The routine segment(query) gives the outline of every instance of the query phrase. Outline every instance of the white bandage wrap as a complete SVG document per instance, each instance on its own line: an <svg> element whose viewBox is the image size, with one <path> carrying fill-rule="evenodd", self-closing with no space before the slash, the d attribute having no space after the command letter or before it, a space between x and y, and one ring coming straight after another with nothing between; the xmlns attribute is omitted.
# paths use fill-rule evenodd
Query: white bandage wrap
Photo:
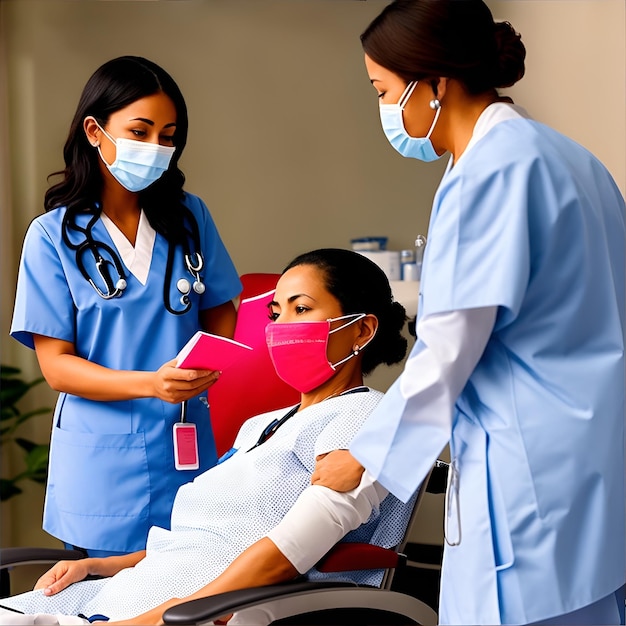
<svg viewBox="0 0 626 626"><path fill-rule="evenodd" d="M368 520L373 510L377 510L381 502L388 492L371 477L366 470L362 476L360 484L349 492L341 493L322 486L314 485L308 487L298 498L296 502L280 523L267 536L301 574L309 570L340 540L349 532Z"/></svg>

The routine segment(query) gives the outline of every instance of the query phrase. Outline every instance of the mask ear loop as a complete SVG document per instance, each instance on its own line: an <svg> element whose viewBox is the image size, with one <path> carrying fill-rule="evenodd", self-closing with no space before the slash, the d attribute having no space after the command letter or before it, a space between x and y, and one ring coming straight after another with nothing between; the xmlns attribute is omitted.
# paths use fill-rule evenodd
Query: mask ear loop
<svg viewBox="0 0 626 626"><path fill-rule="evenodd" d="M412 81L408 83L408 84L397 103L401 110L403 110L411 96L419 81Z"/></svg>
<svg viewBox="0 0 626 626"><path fill-rule="evenodd" d="M102 153L101 148L100 142L91 145L96 148L102 161L107 167L109 169L114 165L117 159L117 144L115 139L106 131L100 125L96 119L92 116L87 116L93 118L94 121L97 127L109 140L115 146L116 150L116 155L115 159L112 164L108 164L104 157Z"/></svg>
<svg viewBox="0 0 626 626"><path fill-rule="evenodd" d="M364 345L360 346L357 345L349 355L343 359L330 366L334 369L357 355L374 339L378 329L377 326L373 335ZM329 335L346 327L366 317L367 314L363 313L359 314L352 314L358 316L353 320L333 330L329 331ZM335 318L331 321L334 321L351 317L351 315L348 315L337 318Z"/></svg>
<svg viewBox="0 0 626 626"><path fill-rule="evenodd" d="M439 105L435 107L436 111L434 119L432 124L426 136L426 139L429 139L432 133L437 122L437 121L442 109L441 104L439 104Z"/></svg>
<svg viewBox="0 0 626 626"><path fill-rule="evenodd" d="M116 141L105 129L101 127L97 120L96 120L94 116L94 121L99 130L109 139L114 146L117 146Z"/></svg>
<svg viewBox="0 0 626 626"><path fill-rule="evenodd" d="M328 322L338 321L352 317L354 317L354 319L334 329L329 330L329 334L332 334L347 327L352 324L359 320L364 318L366 315L364 312L359 314L350 314L326 320Z"/></svg>

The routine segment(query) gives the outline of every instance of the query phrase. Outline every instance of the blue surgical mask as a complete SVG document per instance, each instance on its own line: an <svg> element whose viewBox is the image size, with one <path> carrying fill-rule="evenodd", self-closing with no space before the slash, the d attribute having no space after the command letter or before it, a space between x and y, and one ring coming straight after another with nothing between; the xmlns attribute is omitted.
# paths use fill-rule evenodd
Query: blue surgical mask
<svg viewBox="0 0 626 626"><path fill-rule="evenodd" d="M382 127L385 134L390 143L402 156L414 158L427 162L436 160L441 157L435 151L430 138L439 116L441 109L440 104L436 109L435 117L426 137L415 138L409 135L405 128L403 120L403 110L418 83L417 81L410 81L397 104L379 104Z"/></svg>
<svg viewBox="0 0 626 626"><path fill-rule="evenodd" d="M159 179L168 168L172 157L175 151L175 147L162 146L158 144L122 138L114 139L102 128L98 125L100 129L111 141L116 146L116 158L112 164L107 164L98 145L98 151L102 160L110 172L123 187L132 192L142 191Z"/></svg>

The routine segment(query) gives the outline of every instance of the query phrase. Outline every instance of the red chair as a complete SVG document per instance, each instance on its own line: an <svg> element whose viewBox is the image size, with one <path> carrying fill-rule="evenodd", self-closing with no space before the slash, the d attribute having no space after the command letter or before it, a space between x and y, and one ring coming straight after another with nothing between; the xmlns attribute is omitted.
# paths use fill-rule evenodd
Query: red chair
<svg viewBox="0 0 626 626"><path fill-rule="evenodd" d="M211 420L218 457L230 449L241 424L248 418L262 413L299 403L300 394L281 380L276 374L270 358L265 339L265 327L269 321L268 303L272 301L279 274L267 273L251 273L240 276L243 285L234 336L235 340L253 347L254 351L243 361L235 363L224 370L219 380L208 392Z"/></svg>

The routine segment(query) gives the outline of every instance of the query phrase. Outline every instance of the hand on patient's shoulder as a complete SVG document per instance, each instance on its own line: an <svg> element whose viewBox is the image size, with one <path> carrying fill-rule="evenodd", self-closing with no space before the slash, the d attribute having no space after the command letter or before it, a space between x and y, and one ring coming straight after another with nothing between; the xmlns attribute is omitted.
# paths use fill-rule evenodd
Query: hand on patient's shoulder
<svg viewBox="0 0 626 626"><path fill-rule="evenodd" d="M364 468L351 455L348 450L335 450L327 454L318 456L315 468L311 478L311 484L324 486L339 492L344 492L349 491L355 488L359 485Z"/></svg>

